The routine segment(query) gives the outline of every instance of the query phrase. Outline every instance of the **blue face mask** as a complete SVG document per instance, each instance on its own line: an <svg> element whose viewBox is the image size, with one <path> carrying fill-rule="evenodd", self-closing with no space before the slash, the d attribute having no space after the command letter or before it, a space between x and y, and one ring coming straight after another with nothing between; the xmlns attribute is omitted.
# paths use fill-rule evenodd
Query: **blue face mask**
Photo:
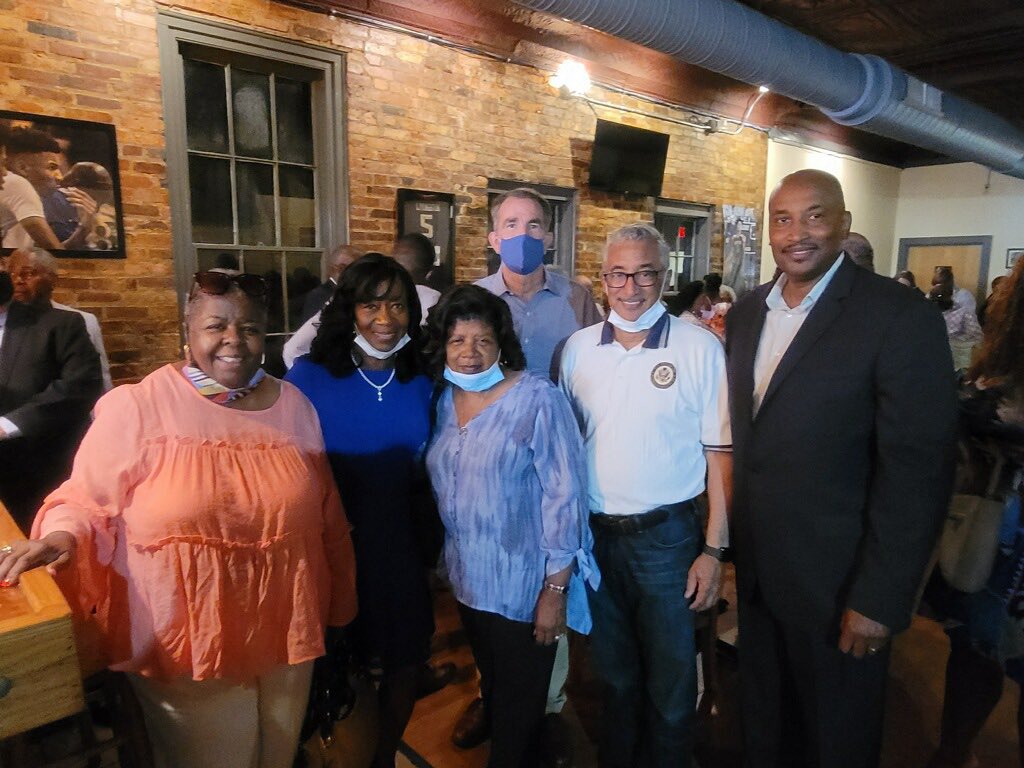
<svg viewBox="0 0 1024 768"><path fill-rule="evenodd" d="M543 240L532 237L526 234L522 234L511 238L501 240L500 257L503 264L514 273L521 275L530 274L542 266L545 252L545 245Z"/></svg>
<svg viewBox="0 0 1024 768"><path fill-rule="evenodd" d="M485 371L474 374L466 374L455 371L446 365L443 378L467 392L481 392L489 389L504 380L504 374L499 366L499 362L495 361L493 365Z"/></svg>

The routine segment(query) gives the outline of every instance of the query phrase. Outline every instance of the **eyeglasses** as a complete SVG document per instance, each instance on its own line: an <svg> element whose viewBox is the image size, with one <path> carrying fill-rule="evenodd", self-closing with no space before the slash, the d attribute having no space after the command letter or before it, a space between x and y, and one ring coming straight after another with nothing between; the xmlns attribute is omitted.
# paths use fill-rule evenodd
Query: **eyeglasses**
<svg viewBox="0 0 1024 768"><path fill-rule="evenodd" d="M617 271L601 273L608 287L615 288L620 288L625 287L629 278L633 278L634 284L638 287L650 287L655 285L658 277L664 270L642 270L631 273Z"/></svg>
<svg viewBox="0 0 1024 768"><path fill-rule="evenodd" d="M247 273L232 274L216 271L199 271L194 274L195 286L204 293L212 295L223 295L229 291L232 284L236 284L249 297L263 302L267 295L267 286L265 281L261 276Z"/></svg>

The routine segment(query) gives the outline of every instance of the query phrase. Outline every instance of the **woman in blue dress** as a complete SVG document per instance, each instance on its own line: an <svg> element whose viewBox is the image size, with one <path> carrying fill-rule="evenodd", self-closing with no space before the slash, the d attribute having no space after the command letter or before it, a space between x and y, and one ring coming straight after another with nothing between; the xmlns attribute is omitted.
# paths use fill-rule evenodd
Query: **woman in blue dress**
<svg viewBox="0 0 1024 768"><path fill-rule="evenodd" d="M491 734L490 768L535 768L538 763L538 744L557 639L569 628L586 633L591 627L584 578L596 589L599 579L592 555L592 536L588 525L585 461L579 427L563 394L547 378L525 371L525 358L515 334L510 310L504 301L478 286L462 286L449 290L430 313L428 354L434 375L449 382L438 401L436 427L426 460L445 531L444 556L448 574L479 671L484 712Z"/></svg>
<svg viewBox="0 0 1024 768"><path fill-rule="evenodd" d="M431 380L422 372L420 336L421 309L412 278L396 261L380 254L368 254L348 267L340 280L334 300L322 311L320 326L309 355L298 359L286 377L310 399L318 414L330 463L353 531L359 612L353 627L355 648L364 661L379 663L384 673L379 692L379 734L372 768L393 767L398 743L410 717L415 700L418 671L429 658L429 643L434 627L426 570L418 549L411 514L418 471L430 429Z"/></svg>

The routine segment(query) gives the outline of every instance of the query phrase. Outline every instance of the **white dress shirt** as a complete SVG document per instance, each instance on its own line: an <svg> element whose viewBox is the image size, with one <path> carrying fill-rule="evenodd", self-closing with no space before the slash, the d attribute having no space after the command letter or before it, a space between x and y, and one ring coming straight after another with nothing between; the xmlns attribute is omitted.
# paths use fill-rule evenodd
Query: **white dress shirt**
<svg viewBox="0 0 1024 768"><path fill-rule="evenodd" d="M783 290L788 280L785 274L780 275L765 301L768 308L757 351L754 366L753 415L756 415L778 365L815 304L829 284L845 257L842 253L832 266L819 280L797 307L789 307L783 297Z"/></svg>

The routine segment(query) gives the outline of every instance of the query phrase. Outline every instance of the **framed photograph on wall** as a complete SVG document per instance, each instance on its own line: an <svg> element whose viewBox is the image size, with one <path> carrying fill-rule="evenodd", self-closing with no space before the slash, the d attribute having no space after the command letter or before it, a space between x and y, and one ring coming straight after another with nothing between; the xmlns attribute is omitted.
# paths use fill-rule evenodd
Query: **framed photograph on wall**
<svg viewBox="0 0 1024 768"><path fill-rule="evenodd" d="M1024 255L1024 248L1012 248L1007 250L1006 261L1005 265L1007 269L1012 269L1020 258Z"/></svg>
<svg viewBox="0 0 1024 768"><path fill-rule="evenodd" d="M52 250L58 257L125 258L123 223L115 126L108 124L0 110L0 129L6 149L6 173L0 195L0 242L6 254L12 249L36 245Z"/></svg>

